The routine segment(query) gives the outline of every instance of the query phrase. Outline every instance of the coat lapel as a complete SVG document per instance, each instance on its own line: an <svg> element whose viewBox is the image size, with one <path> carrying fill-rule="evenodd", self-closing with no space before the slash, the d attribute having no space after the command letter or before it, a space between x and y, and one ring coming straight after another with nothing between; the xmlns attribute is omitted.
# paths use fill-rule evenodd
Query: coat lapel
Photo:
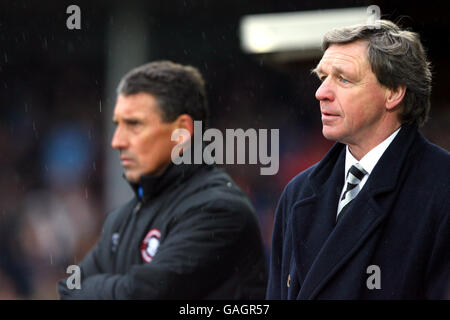
<svg viewBox="0 0 450 320"><path fill-rule="evenodd" d="M329 153L335 152L322 160L333 163L319 165L310 175L311 186L315 191L315 196L308 200L299 201L294 208L293 224L293 236L296 260L301 278L301 288L298 295L298 299L314 299L344 264L350 260L363 246L366 241L374 232L387 215L395 201L398 189L394 191L396 185L401 179L400 174L405 164L405 158L418 130L414 127L405 126L399 133L378 162L365 186L354 200L336 226L335 219L339 194L344 182L344 173L345 149L342 145L334 147Z"/></svg>
<svg viewBox="0 0 450 320"><path fill-rule="evenodd" d="M313 263L317 255L330 234L334 228L338 199L344 180L345 149L343 144L335 144L324 158L311 173L309 177L310 185L314 192L313 196L304 199L300 199L293 207L292 224L292 240L294 244L293 248L297 270L298 280L301 286L306 279Z"/></svg>

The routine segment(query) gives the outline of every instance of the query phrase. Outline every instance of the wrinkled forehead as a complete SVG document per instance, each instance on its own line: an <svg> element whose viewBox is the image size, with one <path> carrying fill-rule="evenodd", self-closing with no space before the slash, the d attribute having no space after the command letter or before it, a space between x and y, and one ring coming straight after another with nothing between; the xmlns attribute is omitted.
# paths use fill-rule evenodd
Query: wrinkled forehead
<svg viewBox="0 0 450 320"><path fill-rule="evenodd" d="M367 52L367 43L363 41L357 41L346 44L333 44L328 47L321 59L315 70L318 73L330 73L334 68L352 73L359 74L371 69L368 59Z"/></svg>

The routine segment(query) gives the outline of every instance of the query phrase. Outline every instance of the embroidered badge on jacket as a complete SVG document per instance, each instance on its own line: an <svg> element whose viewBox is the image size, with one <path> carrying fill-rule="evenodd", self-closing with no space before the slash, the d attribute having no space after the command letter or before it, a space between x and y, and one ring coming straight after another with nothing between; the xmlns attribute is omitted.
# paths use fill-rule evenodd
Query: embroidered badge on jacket
<svg viewBox="0 0 450 320"><path fill-rule="evenodd" d="M156 253L160 243L161 234L159 229L151 229L147 234L142 242L140 247L141 255L144 261L149 262L151 262Z"/></svg>

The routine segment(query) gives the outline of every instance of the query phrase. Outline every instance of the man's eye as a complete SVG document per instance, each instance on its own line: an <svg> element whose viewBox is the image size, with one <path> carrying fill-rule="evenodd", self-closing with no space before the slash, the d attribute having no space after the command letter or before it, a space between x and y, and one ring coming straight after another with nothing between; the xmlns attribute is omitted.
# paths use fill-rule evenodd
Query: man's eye
<svg viewBox="0 0 450 320"><path fill-rule="evenodd" d="M341 76L340 75L339 80L343 83L348 83L349 81Z"/></svg>
<svg viewBox="0 0 450 320"><path fill-rule="evenodd" d="M320 76L319 78L321 82L325 81L326 77L327 76Z"/></svg>

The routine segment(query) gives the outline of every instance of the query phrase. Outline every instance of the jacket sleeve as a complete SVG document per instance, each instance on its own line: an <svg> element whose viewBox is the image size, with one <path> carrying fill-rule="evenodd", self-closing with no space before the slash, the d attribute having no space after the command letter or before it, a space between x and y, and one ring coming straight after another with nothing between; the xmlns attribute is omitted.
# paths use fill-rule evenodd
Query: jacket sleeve
<svg viewBox="0 0 450 320"><path fill-rule="evenodd" d="M103 273L98 263L98 258L99 244L97 243L91 251L90 251L79 265L81 272L81 284L83 288L90 278L95 275ZM71 295L75 294L80 290L74 289L69 289L67 282L68 278L59 281L57 287L59 295L61 299L68 299Z"/></svg>
<svg viewBox="0 0 450 320"><path fill-rule="evenodd" d="M232 272L237 259L245 258L238 256L240 246L247 246L242 240L245 234L251 209L242 202L219 197L220 200L213 201L191 208L173 220L169 231L161 243L156 254L151 262L132 266L126 274L115 274L99 273L88 277L83 281L81 290L75 290L63 291L64 298L73 299L169 299L174 297L185 299L194 297L201 298L211 289L215 287ZM85 265L94 266L95 264L87 261ZM95 252L90 259L95 262Z"/></svg>
<svg viewBox="0 0 450 320"><path fill-rule="evenodd" d="M89 284L90 280L87 280L94 276L100 274L104 272L99 258L101 255L102 250L106 250L107 248L106 234L105 230L107 225L108 225L108 221L106 221L103 230L97 243L85 257L78 265L80 267L81 275L81 284L82 288ZM68 299L77 297L80 293L78 289L69 289L67 283L67 278L59 281L57 285L58 293L61 299Z"/></svg>

